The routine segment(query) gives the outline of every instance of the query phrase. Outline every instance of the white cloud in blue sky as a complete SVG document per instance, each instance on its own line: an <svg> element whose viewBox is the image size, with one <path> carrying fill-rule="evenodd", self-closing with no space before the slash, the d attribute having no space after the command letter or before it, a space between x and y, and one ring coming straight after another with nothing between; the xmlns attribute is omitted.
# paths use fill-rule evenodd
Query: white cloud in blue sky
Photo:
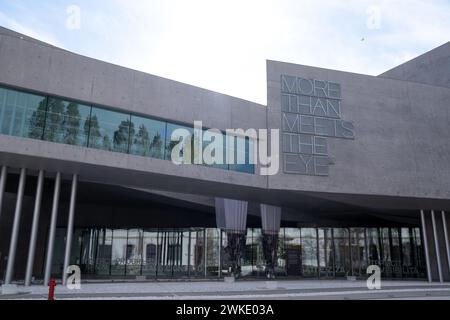
<svg viewBox="0 0 450 320"><path fill-rule="evenodd" d="M143 0L104 0L90 1L42 0L38 1L20 0L2 0L0 4L0 25L81 54L91 57L265 104L266 100L266 59L277 60L360 73L376 75L388 69L450 40L450 0L383 0L379 1L357 0L324 0L258 1L238 0L217 1L211 0L163 0L159 1ZM71 5L78 5L81 10L81 30L69 30L66 26L67 15L66 8Z"/></svg>

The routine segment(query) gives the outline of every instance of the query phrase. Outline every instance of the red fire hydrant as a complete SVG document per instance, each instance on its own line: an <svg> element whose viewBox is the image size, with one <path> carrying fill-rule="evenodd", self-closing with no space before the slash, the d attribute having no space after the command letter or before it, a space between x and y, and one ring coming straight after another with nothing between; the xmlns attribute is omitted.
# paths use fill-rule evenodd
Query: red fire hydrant
<svg viewBox="0 0 450 320"><path fill-rule="evenodd" d="M50 279L49 284L48 282L49 289L48 296L48 300L54 300L54 293L56 285L56 281L54 279Z"/></svg>

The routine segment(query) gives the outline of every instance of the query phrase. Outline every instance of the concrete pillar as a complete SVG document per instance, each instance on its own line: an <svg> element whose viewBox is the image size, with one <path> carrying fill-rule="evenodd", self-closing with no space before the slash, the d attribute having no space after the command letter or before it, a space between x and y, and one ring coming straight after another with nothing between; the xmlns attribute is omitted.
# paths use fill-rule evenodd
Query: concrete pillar
<svg viewBox="0 0 450 320"><path fill-rule="evenodd" d="M16 254L17 244L20 222L22 206L24 190L26 181L26 169L22 168L20 172L20 176L16 204L13 225L10 243L9 252L6 271L5 284L7 285L11 284L14 272L14 266Z"/></svg>
<svg viewBox="0 0 450 320"><path fill-rule="evenodd" d="M428 282L432 282L430 257L429 253L428 244L428 240L427 235L425 218L424 211L420 209L421 220L421 224L423 236L423 244L425 256L426 263L427 275Z"/></svg>
<svg viewBox="0 0 450 320"><path fill-rule="evenodd" d="M27 263L25 278L25 286L30 286L31 282L33 268L34 264L34 260L36 244L37 235L38 229L42 195L44 178L44 171L40 169L38 176L37 186L36 191L36 196L33 216L32 227L29 245L29 249Z"/></svg>
<svg viewBox="0 0 450 320"><path fill-rule="evenodd" d="M44 285L46 286L50 280L51 274L52 263L54 243L56 228L59 200L61 180L61 174L59 171L56 175L55 182L53 198L52 211L50 225L49 230L47 252L44 277Z"/></svg>
<svg viewBox="0 0 450 320"><path fill-rule="evenodd" d="M448 227L446 219L446 215L444 211L441 212L442 216L442 221L444 233L445 245L447 259L447 263L449 274L450 272L450 246L448 232Z"/></svg>
<svg viewBox="0 0 450 320"><path fill-rule="evenodd" d="M438 272L439 278L439 282L443 283L443 278L441 261L440 250L438 237L438 233L437 229L435 216L434 211L435 210L431 210L431 214L433 231L434 242L435 246L437 261Z"/></svg>
<svg viewBox="0 0 450 320"><path fill-rule="evenodd" d="M73 176L71 191L70 205L67 231L66 240L65 254L63 272L63 285L66 285L67 281L67 269L69 265L70 259L71 248L73 232L74 216L75 214L76 196L78 180L78 177L75 173Z"/></svg>
<svg viewBox="0 0 450 320"><path fill-rule="evenodd" d="M0 217L1 219L2 208L2 204L4 192L6 182L7 174L7 168L6 166L2 166L1 168L0 179Z"/></svg>

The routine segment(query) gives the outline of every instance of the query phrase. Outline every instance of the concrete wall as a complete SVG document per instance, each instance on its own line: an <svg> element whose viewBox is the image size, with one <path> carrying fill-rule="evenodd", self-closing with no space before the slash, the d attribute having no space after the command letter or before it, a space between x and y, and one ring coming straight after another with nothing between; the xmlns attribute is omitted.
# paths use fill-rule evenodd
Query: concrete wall
<svg viewBox="0 0 450 320"><path fill-rule="evenodd" d="M77 55L25 37L0 32L0 83L16 87L111 107L132 112L190 124L195 120L202 120L204 126L222 129L233 128L280 128L280 74L286 74L339 82L342 87L343 104L342 109L343 119L354 122L356 140L328 139L329 152L335 161L328 177L306 176L280 173L271 177L261 176L197 166L177 166L168 161L7 136L0 136L0 164L17 168L21 166L36 170L43 169L50 173L60 170L69 177L73 173L80 174L80 180L142 188L209 195L247 200L285 206L299 205L303 196L317 197L321 202L325 198L346 203L356 199L362 206L375 196L391 197L384 207L404 209L419 209L422 200L439 201L439 207L450 207L450 190L447 185L450 180L450 138L449 113L450 89L415 83L269 61L267 65L268 79L268 107L188 85Z"/></svg>
<svg viewBox="0 0 450 320"><path fill-rule="evenodd" d="M380 75L380 77L423 83L433 85L446 87L450 88L450 42L447 43L420 56L414 59L392 69Z"/></svg>
<svg viewBox="0 0 450 320"><path fill-rule="evenodd" d="M329 177L323 177L281 173L269 178L269 189L298 190L337 193L387 195L402 197L416 197L450 199L450 172L449 168L450 158L450 89L422 84L304 66L272 61L267 61L268 85L268 128L281 128L281 75L290 75L310 79L326 80L340 83L342 88L342 118L354 124L355 140L349 140L328 138L329 155L333 157L334 163L330 168Z"/></svg>

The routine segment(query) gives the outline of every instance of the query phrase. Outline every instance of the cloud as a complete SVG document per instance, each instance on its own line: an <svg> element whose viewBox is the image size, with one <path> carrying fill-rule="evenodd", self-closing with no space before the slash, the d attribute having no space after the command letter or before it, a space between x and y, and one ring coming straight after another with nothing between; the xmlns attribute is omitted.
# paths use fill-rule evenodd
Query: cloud
<svg viewBox="0 0 450 320"><path fill-rule="evenodd" d="M16 30L79 53L143 71L265 104L266 100L266 59L283 61L353 72L377 75L449 40L450 28L450 3L445 0L379 0L281 0L277 1L261 0L238 1L184 0L100 0L96 1L78 0L82 15L82 28L78 33L56 27L64 22L65 7L49 1L45 6L50 18L43 20L41 14L33 14L42 4L35 8L23 6L22 10L8 18L5 14L0 15L0 22ZM368 28L368 19L372 19L370 7L380 14L379 28ZM53 30L46 33L37 30ZM62 39L60 44L54 39Z"/></svg>
<svg viewBox="0 0 450 320"><path fill-rule="evenodd" d="M42 31L41 30L33 29L19 22L13 18L9 17L4 13L0 11L0 25L4 27L26 35L39 40L59 47L63 47L63 44L58 41L53 35Z"/></svg>

